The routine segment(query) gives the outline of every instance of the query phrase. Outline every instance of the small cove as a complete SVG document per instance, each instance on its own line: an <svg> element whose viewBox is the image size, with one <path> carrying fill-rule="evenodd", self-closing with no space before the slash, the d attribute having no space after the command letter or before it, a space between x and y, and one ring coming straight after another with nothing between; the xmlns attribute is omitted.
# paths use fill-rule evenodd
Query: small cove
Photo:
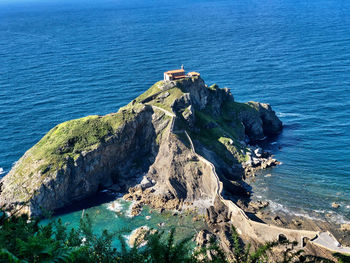
<svg viewBox="0 0 350 263"><path fill-rule="evenodd" d="M95 196L83 201L83 204L78 204L64 209L52 217L53 220L61 219L68 229L74 228L78 228L81 217L88 215L92 222L93 230L95 234L101 234L103 230L108 230L109 233L117 233L113 243L113 247L120 248L120 242L118 238L119 233L126 241L133 230L142 226L147 226L151 229L156 229L164 232L166 237L171 228L176 227L175 239L178 240L193 236L203 229L207 229L207 225L204 221L204 216L192 211L186 210L181 212L169 211L160 212L159 210L152 209L145 205L140 214L133 217L131 215L131 201L125 201L120 195L106 192L99 193ZM43 220L41 224L46 224L49 220ZM195 222L193 218L199 218Z"/></svg>

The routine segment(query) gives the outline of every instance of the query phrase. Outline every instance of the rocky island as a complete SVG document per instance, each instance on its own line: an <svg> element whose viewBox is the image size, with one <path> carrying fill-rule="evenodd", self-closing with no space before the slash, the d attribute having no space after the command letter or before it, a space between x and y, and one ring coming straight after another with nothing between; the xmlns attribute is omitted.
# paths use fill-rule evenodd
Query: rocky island
<svg viewBox="0 0 350 263"><path fill-rule="evenodd" d="M162 81L157 82L148 90L115 113L104 116L91 116L66 122L58 125L50 131L18 161L9 173L0 182L0 205L39 217L46 211L54 211L95 194L100 190L109 189L124 194L125 199L135 201L132 213L137 214L144 204L156 208L181 210L190 207L201 208L212 231L222 242L224 249L233 245L228 238L230 226L234 225L244 241L255 242L263 242L286 238L303 246L307 245L327 248L327 244L322 243L324 237L316 231L291 230L251 220L236 203L249 201L249 192L244 181L245 177L252 175L255 171L279 164L269 153L256 146L254 142L281 132L282 123L268 104L254 102L242 103L236 102L229 89L221 89L217 85L207 86L200 76L194 75L183 79ZM332 251L337 251L344 248L339 245L338 250L333 244ZM259 207L267 205L263 202L255 205ZM199 233L204 237L212 234Z"/></svg>

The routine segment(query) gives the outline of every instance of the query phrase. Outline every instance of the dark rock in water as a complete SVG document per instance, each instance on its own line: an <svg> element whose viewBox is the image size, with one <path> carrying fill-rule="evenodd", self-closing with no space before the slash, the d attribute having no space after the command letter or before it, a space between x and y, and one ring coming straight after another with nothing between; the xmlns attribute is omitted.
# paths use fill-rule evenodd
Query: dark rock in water
<svg viewBox="0 0 350 263"><path fill-rule="evenodd" d="M282 123L271 108L270 104L255 102L249 102L250 105L252 105L259 111L261 120L262 120L263 126L263 131L265 135L275 135L280 133L282 129Z"/></svg>

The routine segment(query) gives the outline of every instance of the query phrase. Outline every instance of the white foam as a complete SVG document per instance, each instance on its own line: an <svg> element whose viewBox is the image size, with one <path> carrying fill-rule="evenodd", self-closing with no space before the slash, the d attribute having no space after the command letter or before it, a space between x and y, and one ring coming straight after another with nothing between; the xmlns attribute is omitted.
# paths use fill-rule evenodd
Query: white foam
<svg viewBox="0 0 350 263"><path fill-rule="evenodd" d="M347 219L342 215L336 213L332 213L332 216L329 218L331 222L337 223L340 224L350 224L350 220Z"/></svg>
<svg viewBox="0 0 350 263"><path fill-rule="evenodd" d="M132 212L132 208L135 203L137 203L135 201L131 201L131 203L128 209L125 214L126 217L132 218L133 217Z"/></svg>
<svg viewBox="0 0 350 263"><path fill-rule="evenodd" d="M135 233L137 231L141 228L142 228L146 231L148 231L150 228L146 225L139 227L135 229L128 235L122 235L126 240L127 243L130 247L130 239ZM141 243L140 246L141 247L147 244L147 241L145 241Z"/></svg>
<svg viewBox="0 0 350 263"><path fill-rule="evenodd" d="M298 113L286 113L278 112L275 114L279 117L301 117L302 115Z"/></svg>
<svg viewBox="0 0 350 263"><path fill-rule="evenodd" d="M313 212L318 213L326 214L324 213L327 211L323 210L319 210L315 209L317 210L313 210Z"/></svg>
<svg viewBox="0 0 350 263"><path fill-rule="evenodd" d="M306 212L304 213L293 211L289 209L281 204L268 200L269 202L269 206L272 212L283 212L290 215L294 216L303 217L312 220L325 221L323 220L329 221L333 223L340 224L350 224L350 220L349 220L342 215L338 214L333 211L319 210L313 210L308 213ZM327 217L324 216L328 214L332 215ZM313 212L316 216L311 215Z"/></svg>
<svg viewBox="0 0 350 263"><path fill-rule="evenodd" d="M0 168L0 175L6 172L4 170L1 166Z"/></svg>
<svg viewBox="0 0 350 263"><path fill-rule="evenodd" d="M122 204L121 204L119 199L116 200L108 204L107 209L112 211L120 213L121 212L123 208Z"/></svg>
<svg viewBox="0 0 350 263"><path fill-rule="evenodd" d="M270 200L266 200L269 202L269 206L270 208L273 212L277 211L281 211L286 213L291 214L291 211L281 204L274 202Z"/></svg>

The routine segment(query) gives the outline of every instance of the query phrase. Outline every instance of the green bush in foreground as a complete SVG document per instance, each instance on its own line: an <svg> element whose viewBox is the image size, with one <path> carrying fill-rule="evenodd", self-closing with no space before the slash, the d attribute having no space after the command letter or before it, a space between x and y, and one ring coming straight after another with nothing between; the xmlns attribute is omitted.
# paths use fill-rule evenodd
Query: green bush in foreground
<svg viewBox="0 0 350 263"><path fill-rule="evenodd" d="M238 234L233 229L232 234L234 248L230 256L222 250L216 242L212 241L207 248L195 249L191 246L191 237L176 242L174 238L175 228L167 234L161 231L147 234L144 240L136 240L135 247L129 248L120 233L110 233L106 230L100 235L93 234L91 221L88 215L81 219L79 228L68 230L61 220L52 220L46 225L39 225L39 220L29 220L26 215L18 216L7 216L4 212L0 212L0 262L22 262L61 262L102 263L107 262L136 263L140 262L159 263L176 263L180 262L189 263L204 263L208 262L219 263L224 263L228 262L241 263L268 262L267 252L278 243L269 243L262 246L254 252L250 252L250 246L242 247ZM305 257L299 257L300 252L294 253L286 250L283 262L326 262L325 260ZM117 237L121 243L121 248L118 250L112 246L112 242ZM349 258L341 255L340 262L348 262Z"/></svg>

